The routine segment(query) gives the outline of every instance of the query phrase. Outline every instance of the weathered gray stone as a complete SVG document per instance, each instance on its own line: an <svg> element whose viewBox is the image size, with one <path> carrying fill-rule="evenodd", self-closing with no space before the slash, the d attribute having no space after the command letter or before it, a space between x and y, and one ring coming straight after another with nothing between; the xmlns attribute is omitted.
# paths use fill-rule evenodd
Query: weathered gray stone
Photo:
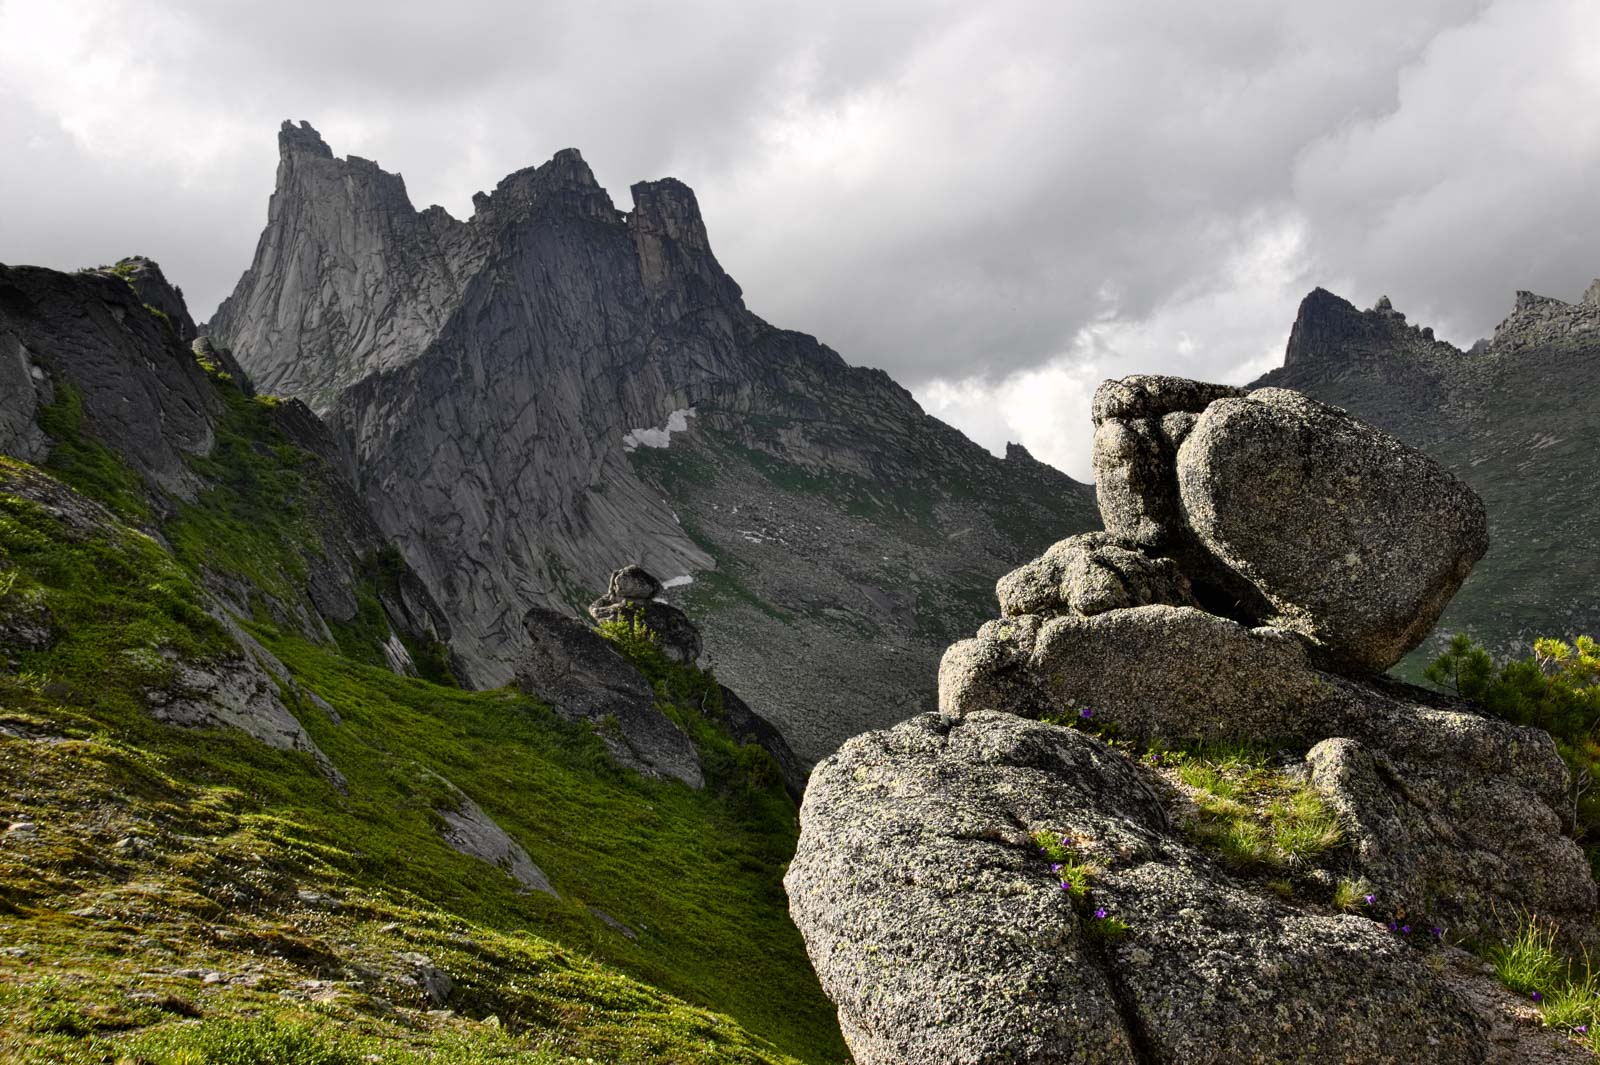
<svg viewBox="0 0 1600 1065"><path fill-rule="evenodd" d="M1505 914L1529 911L1568 929L1581 929L1596 911L1596 883L1583 850L1564 831L1564 814L1570 814L1565 766L1547 734L1456 709L1410 706L1369 691L1362 691L1366 713L1365 739L1331 738L1313 746L1306 758L1312 781L1339 814L1353 845L1352 864L1375 894L1372 916L1448 928L1455 935L1475 935L1491 941L1504 934Z"/></svg>
<svg viewBox="0 0 1600 1065"><path fill-rule="evenodd" d="M1562 830L1572 819L1566 767L1546 733L1473 713L1462 704L1398 684L1373 685L1315 670L1300 639L1279 630L1246 628L1193 609L1154 606L1114 611L1088 618L1024 616L988 623L974 639L951 646L941 667L941 711L950 721L994 709L1026 717L1089 718L1137 745L1226 741L1308 748L1311 778L1345 817L1354 836L1351 872L1380 888L1386 913L1405 912L1460 931L1497 935L1497 914L1526 905L1554 920L1589 919L1596 910L1595 884L1582 851Z"/></svg>
<svg viewBox="0 0 1600 1065"><path fill-rule="evenodd" d="M1263 389L1245 398L1219 400L1206 409L1178 451L1177 476L1183 512L1200 544L1225 567L1249 581L1273 606L1273 625L1300 632L1314 641L1322 662L1345 671L1380 673L1395 663L1424 638L1487 545L1486 513L1477 495L1432 459L1339 410L1284 389Z"/></svg>
<svg viewBox="0 0 1600 1065"><path fill-rule="evenodd" d="M603 637L578 620L546 607L532 607L524 616L529 642L516 674L520 689L546 702L568 719L592 721L601 739L618 763L649 776L677 778L695 789L703 786L704 778L694 743L657 708L650 683Z"/></svg>
<svg viewBox="0 0 1600 1065"><path fill-rule="evenodd" d="M1184 412L1198 414L1216 399L1243 396L1244 390L1235 386L1209 383L1167 375L1131 375L1121 379L1107 380L1100 385L1093 399L1092 414L1096 426L1113 419L1160 419L1169 414Z"/></svg>
<svg viewBox="0 0 1600 1065"><path fill-rule="evenodd" d="M1317 739L1336 731L1347 704L1328 679L1312 670L1301 640L1277 629L1252 629L1193 608L1157 605L1110 611L1090 617L1067 615L1047 619L1026 615L986 623L974 639L958 642L947 651L940 668L940 711L953 719L981 710L1002 710L1027 716L1075 716L1087 710L1136 742L1253 741L1298 737Z"/></svg>
<svg viewBox="0 0 1600 1065"><path fill-rule="evenodd" d="M1368 919L1310 914L1244 888L1173 834L1160 801L1132 763L1082 732L982 711L954 723L930 714L853 740L816 769L803 809L801 843L786 880L795 919L857 1061L864 1065L940 1062L1473 1062L1489 1055L1480 1021L1418 954ZM1094 869L1087 899L1074 904L1030 839L1039 830L1064 838ZM1098 938L1096 910L1129 926L1125 937Z"/></svg>
<svg viewBox="0 0 1600 1065"><path fill-rule="evenodd" d="M1150 557L1121 545L1104 533L1088 533L1070 537L1051 546L1041 557L1000 578L995 591L1003 615L1049 614L1067 611L1087 616L1127 607L1160 604L1197 606L1186 578L1172 559Z"/></svg>
<svg viewBox="0 0 1600 1065"><path fill-rule="evenodd" d="M446 781L456 799L455 803L435 811L444 823L441 834L446 844L459 853L481 860L503 871L521 885L524 892L537 891L560 897L545 874L533 861L524 848L472 800Z"/></svg>
<svg viewBox="0 0 1600 1065"><path fill-rule="evenodd" d="M610 596L617 599L646 601L654 599L662 593L662 584L658 579L638 565L628 565L613 572L609 578L608 591Z"/></svg>

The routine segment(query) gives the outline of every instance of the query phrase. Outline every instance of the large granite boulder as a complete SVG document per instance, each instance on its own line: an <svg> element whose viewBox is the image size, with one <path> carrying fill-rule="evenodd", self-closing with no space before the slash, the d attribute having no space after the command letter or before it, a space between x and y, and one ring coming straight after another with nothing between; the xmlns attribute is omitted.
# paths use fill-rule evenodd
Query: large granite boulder
<svg viewBox="0 0 1600 1065"><path fill-rule="evenodd" d="M1175 833L1155 792L1135 764L1081 731L980 711L954 722L932 714L852 740L815 770L804 804L799 848L786 879L792 911L857 1062L866 1065L1015 1062L1479 1062L1491 1056L1482 1021L1421 953L1374 921L1295 908L1236 881ZM1037 832L1062 840L1092 869L1086 895L1066 891L1033 837Z"/></svg>
<svg viewBox="0 0 1600 1065"><path fill-rule="evenodd" d="M1338 810L1354 844L1343 872L1379 888L1387 911L1426 914L1436 923L1496 935L1502 914L1529 907L1552 919L1592 916L1597 904L1595 884L1582 849L1564 831L1571 809L1568 772L1548 733L1482 715L1463 703L1401 684L1358 681L1315 669L1301 639L1273 628L1248 629L1232 621L1189 608L1152 606L1117 610L1090 617L1014 617L987 623L975 638L952 645L940 666L940 711L949 722L996 710L1030 718L1087 722L1141 748L1242 743L1308 753L1300 769Z"/></svg>
<svg viewBox="0 0 1600 1065"><path fill-rule="evenodd" d="M1379 673L1396 663L1426 636L1487 545L1486 514L1478 495L1432 459L1342 411L1284 389L1262 389L1242 398L1223 398L1206 407L1178 450L1176 472L1183 513L1197 540L1215 559L1250 582L1273 604L1272 624L1304 634L1315 643L1320 660L1343 671Z"/></svg>
<svg viewBox="0 0 1600 1065"><path fill-rule="evenodd" d="M1196 606L1188 580L1173 559L1151 557L1119 543L1106 533L1083 533L1052 544L1043 555L1000 578L995 589L1004 616L1069 612L1087 616L1121 608L1157 604Z"/></svg>
<svg viewBox="0 0 1600 1065"><path fill-rule="evenodd" d="M575 618L545 607L533 607L523 618L530 643L518 665L516 677L519 689L548 703L568 720L589 720L618 763L648 776L675 778L697 789L705 783L698 755L692 740L657 708L651 684L603 637Z"/></svg>
<svg viewBox="0 0 1600 1065"><path fill-rule="evenodd" d="M1175 559L1191 583L1193 593L1219 612L1243 621L1257 622L1269 614L1269 604L1252 585L1218 562L1200 545L1185 520L1176 474L1176 454L1203 410L1214 401L1244 395L1238 388L1157 375L1138 375L1106 381L1098 388L1092 405L1095 428L1092 456L1097 501L1105 531L1117 542L1139 550L1152 557Z"/></svg>
<svg viewBox="0 0 1600 1065"><path fill-rule="evenodd" d="M1069 614L1051 618L1027 615L986 622L975 638L952 644L940 664L940 712L953 720L981 710L1002 710L1028 717L1076 717L1086 712L1136 743L1318 738L1336 731L1345 706L1327 680L1310 668L1305 647L1295 636L1269 628L1252 629L1194 608L1154 605L1108 611L1088 618Z"/></svg>

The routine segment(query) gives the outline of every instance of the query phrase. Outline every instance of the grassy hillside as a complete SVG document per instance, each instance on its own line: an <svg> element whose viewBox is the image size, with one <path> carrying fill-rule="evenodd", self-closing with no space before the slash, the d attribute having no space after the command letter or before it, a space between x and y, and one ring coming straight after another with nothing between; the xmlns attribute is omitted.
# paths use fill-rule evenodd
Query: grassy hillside
<svg viewBox="0 0 1600 1065"><path fill-rule="evenodd" d="M795 812L766 753L736 746L718 729L710 676L667 665L647 647L633 647L667 711L696 738L708 776L705 790L645 779L614 766L597 736L514 691L468 692L373 666L357 631L316 646L261 613L242 624L283 667L279 693L337 774L303 751L273 749L233 729L181 729L156 722L148 711L180 670L240 653L231 634L213 618L195 566L237 562L268 580L298 563L275 557L285 525L239 524L239 516L268 514L302 458L280 441L249 441L249 410L232 419L235 476L227 489L182 508L159 540L114 457L77 441L59 475L104 498L116 514L25 463L0 458L0 667L0 838L0 1060L164 1063L417 1061L834 1062L847 1054L788 915L781 879L796 838ZM508 874L444 844L440 813L460 789L526 849L560 894L524 893ZM213 520L225 504L236 520Z"/></svg>

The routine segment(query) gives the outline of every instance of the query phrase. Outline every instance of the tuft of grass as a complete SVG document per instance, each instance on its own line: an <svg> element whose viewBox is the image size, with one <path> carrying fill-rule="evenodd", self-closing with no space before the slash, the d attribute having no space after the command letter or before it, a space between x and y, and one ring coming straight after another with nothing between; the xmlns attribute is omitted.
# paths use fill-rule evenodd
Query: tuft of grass
<svg viewBox="0 0 1600 1065"><path fill-rule="evenodd" d="M1190 826L1190 835L1238 870L1293 870L1310 864L1342 844L1345 834L1337 816L1314 787L1272 766L1268 754L1245 746L1227 745L1181 753L1167 752L1164 759L1181 758L1176 767L1177 779L1190 789L1199 814Z"/></svg>
<svg viewBox="0 0 1600 1065"><path fill-rule="evenodd" d="M1348 913L1358 912L1366 907L1366 896L1372 892L1371 887L1365 879L1341 878L1336 885L1332 901L1333 906L1340 911Z"/></svg>
<svg viewBox="0 0 1600 1065"><path fill-rule="evenodd" d="M249 1019L223 1018L206 1020L195 1026L163 1028L135 1042L130 1052L141 1065L256 1065L269 1062L278 1065L356 1065L364 1059L359 1051L337 1043L309 1025L272 1015Z"/></svg>
<svg viewBox="0 0 1600 1065"><path fill-rule="evenodd" d="M1511 938L1491 948L1488 953L1488 959L1501 983L1510 989L1525 994L1549 994L1566 968L1563 958L1556 948L1556 932L1553 926L1540 922L1535 918L1525 917Z"/></svg>

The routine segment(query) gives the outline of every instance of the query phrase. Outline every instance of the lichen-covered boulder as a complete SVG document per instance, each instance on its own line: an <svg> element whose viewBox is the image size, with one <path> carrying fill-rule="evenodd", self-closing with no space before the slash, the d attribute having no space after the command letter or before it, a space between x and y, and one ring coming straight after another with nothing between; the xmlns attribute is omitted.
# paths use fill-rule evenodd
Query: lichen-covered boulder
<svg viewBox="0 0 1600 1065"><path fill-rule="evenodd" d="M1157 604L1196 606L1188 581L1174 560L1151 557L1120 544L1104 533L1083 533L1052 544L1043 555L1000 578L995 589L1003 616L1068 612L1087 616L1121 608Z"/></svg>
<svg viewBox="0 0 1600 1065"><path fill-rule="evenodd" d="M1486 717L1456 705L1428 706L1344 681L1363 709L1349 735L1321 740L1305 757L1311 780L1339 815L1351 847L1350 864L1374 892L1373 917L1438 927L1491 941L1503 935L1507 915L1530 911L1563 926L1580 927L1595 913L1598 889L1583 849L1564 831L1570 812L1568 772L1550 737L1543 731Z"/></svg>
<svg viewBox="0 0 1600 1065"><path fill-rule="evenodd" d="M660 595L663 589L662 583L654 576L638 565L631 564L614 571L609 578L608 591L610 596L617 599L646 601L653 599Z"/></svg>
<svg viewBox="0 0 1600 1065"><path fill-rule="evenodd" d="M1174 834L1159 799L1136 765L1081 731L980 711L955 722L932 714L853 739L815 770L803 809L799 848L785 881L793 916L859 1065L1097 1062L1480 1062L1489 1056L1482 1023L1419 953L1369 919L1306 912L1244 887ZM1062 840L1090 870L1086 895L1065 890L1034 834Z"/></svg>
<svg viewBox="0 0 1600 1065"><path fill-rule="evenodd" d="M1261 389L1243 398L1221 398L1208 405L1178 448L1176 469L1181 508L1192 533L1211 556L1255 587L1273 606L1272 625L1300 632L1316 642L1320 663L1343 672L1382 673L1422 641L1487 546L1486 515L1479 496L1434 460L1340 410L1283 389Z"/></svg>
<svg viewBox="0 0 1600 1065"><path fill-rule="evenodd" d="M1102 382L1093 400L1095 431L1092 455L1097 500L1104 528L1115 541L1152 557L1174 559L1188 578L1196 595L1233 619L1255 623L1268 616L1268 603L1253 586L1219 563L1203 549L1188 526L1182 507L1176 473L1176 455L1201 413L1213 401L1244 395L1238 388L1158 375L1138 375Z"/></svg>
<svg viewBox="0 0 1600 1065"><path fill-rule="evenodd" d="M1327 679L1311 668L1303 642L1292 634L1265 628L1250 629L1231 620L1186 607L1155 605L1110 611L1090 617L1064 615L1047 619L1029 615L988 622L974 638L951 645L941 662L938 703L944 716L955 719L979 710L1002 710L1028 717L1073 716L1087 711L1134 742L1239 741L1303 738L1310 741L1337 733L1349 706Z"/></svg>

